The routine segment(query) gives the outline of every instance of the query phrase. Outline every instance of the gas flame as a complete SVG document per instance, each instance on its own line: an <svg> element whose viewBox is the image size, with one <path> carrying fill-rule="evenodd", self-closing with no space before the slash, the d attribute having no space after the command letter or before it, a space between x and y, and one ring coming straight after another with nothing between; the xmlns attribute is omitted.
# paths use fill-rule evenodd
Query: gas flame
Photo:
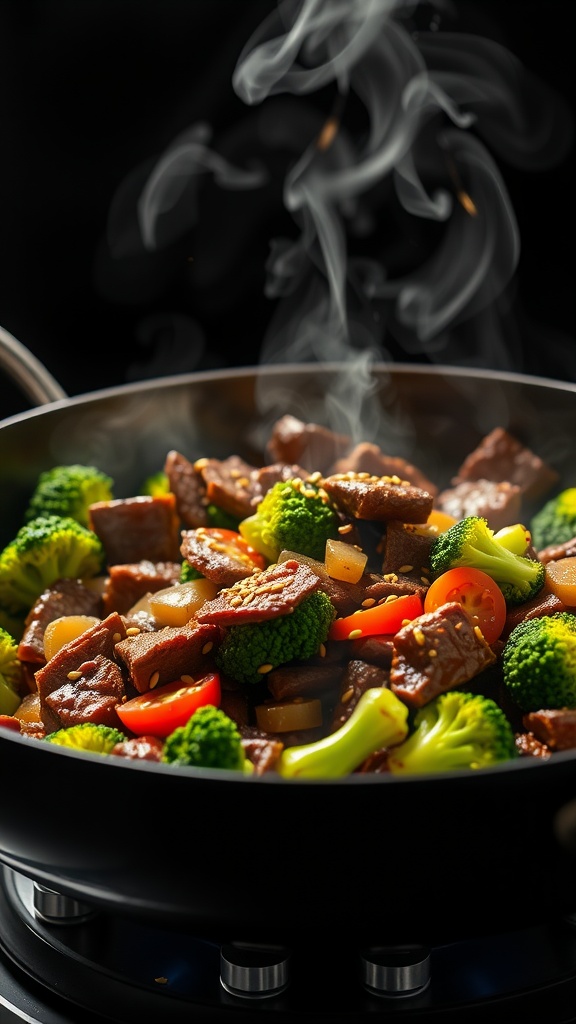
<svg viewBox="0 0 576 1024"><path fill-rule="evenodd" d="M252 114L262 149L248 166L239 166L213 149L210 127L199 123L177 137L158 159L139 197L138 218L143 245L150 250L169 244L192 228L199 218L197 192L208 174L222 190L261 190L269 180L271 156L283 146L293 154L283 180L282 201L296 228L291 238L271 238L263 293L276 304L261 349L261 363L355 361L342 401L352 422L358 418L358 404L364 404L370 362L388 358L388 336L399 339L406 352L446 362L452 329L480 313L490 317L519 265L520 243L518 225L496 157L524 169L549 166L561 159L571 144L570 116L547 87L533 78L510 52L495 42L449 29L454 8L403 0L281 0L241 50L230 85ZM314 93L331 96L331 107L326 113L305 98ZM357 403L350 400L350 377L358 380ZM423 5L427 26L416 26ZM363 241L372 238L372 253L364 253ZM352 105L362 127L347 114Z"/></svg>

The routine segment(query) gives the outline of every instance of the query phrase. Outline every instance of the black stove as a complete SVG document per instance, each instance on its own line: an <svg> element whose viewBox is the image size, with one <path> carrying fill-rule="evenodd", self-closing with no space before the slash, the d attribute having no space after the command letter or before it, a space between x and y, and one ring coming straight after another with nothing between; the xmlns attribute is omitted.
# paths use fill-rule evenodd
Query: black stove
<svg viewBox="0 0 576 1024"><path fill-rule="evenodd" d="M528 1024L574 1024L576 1020L576 914L547 925L439 946L362 947L360 924L350 923L351 943L308 944L304 921L302 941L291 947L249 945L228 939L221 943L107 910L97 909L43 886L7 867L0 867L0 1024L111 1024L173 1024L259 1023L346 1024L383 1021L404 1024L433 1024L495 1020Z"/></svg>

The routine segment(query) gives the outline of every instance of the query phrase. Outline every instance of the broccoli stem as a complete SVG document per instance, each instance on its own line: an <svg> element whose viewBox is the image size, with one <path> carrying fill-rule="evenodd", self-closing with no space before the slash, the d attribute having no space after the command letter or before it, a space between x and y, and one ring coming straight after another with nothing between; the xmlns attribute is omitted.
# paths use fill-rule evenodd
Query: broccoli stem
<svg viewBox="0 0 576 1024"><path fill-rule="evenodd" d="M400 743L407 735L408 707L388 688L373 687L363 693L348 720L335 732L313 743L288 748L283 751L276 770L285 778L337 778L349 774L371 754L385 747Z"/></svg>

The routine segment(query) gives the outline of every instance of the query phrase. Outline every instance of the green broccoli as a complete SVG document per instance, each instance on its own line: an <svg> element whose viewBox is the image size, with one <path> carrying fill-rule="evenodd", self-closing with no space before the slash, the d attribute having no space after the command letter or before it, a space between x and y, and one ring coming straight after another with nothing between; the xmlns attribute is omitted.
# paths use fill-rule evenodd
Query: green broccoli
<svg viewBox="0 0 576 1024"><path fill-rule="evenodd" d="M338 538L339 518L324 490L311 481L294 478L287 481L277 481L266 493L253 514L240 522L238 530L248 543L272 562L276 561L281 551L287 549L323 561L325 556L326 540Z"/></svg>
<svg viewBox="0 0 576 1024"><path fill-rule="evenodd" d="M501 707L493 700L483 695L452 690L438 696L416 712L410 734L404 742L389 751L387 765L391 773L431 773L459 769L482 769L518 756L513 728Z"/></svg>
<svg viewBox="0 0 576 1024"><path fill-rule="evenodd" d="M304 660L318 653L321 646L327 639L329 629L335 614L335 609L327 595L322 591L316 590L303 599L291 613L265 620L228 627L215 654L216 664L223 673L240 683L257 683L262 681L264 675L273 668L296 659Z"/></svg>
<svg viewBox="0 0 576 1024"><path fill-rule="evenodd" d="M317 741L303 745L284 748L276 767L280 775L287 778L336 778L350 774L369 756L379 750L400 743L408 733L408 708L388 687L373 687L364 691L350 716L339 729Z"/></svg>
<svg viewBox="0 0 576 1024"><path fill-rule="evenodd" d="M249 771L252 763L246 761L239 731L235 722L219 708L212 705L204 705L195 711L186 724L175 729L165 740L162 759L166 763L190 766Z"/></svg>
<svg viewBox="0 0 576 1024"><path fill-rule="evenodd" d="M19 689L21 680L21 666L18 656L18 644L10 632L0 627L0 714L13 715L20 703Z"/></svg>
<svg viewBox="0 0 576 1024"><path fill-rule="evenodd" d="M234 531L238 531L239 524L241 520L236 516L213 503L209 503L206 507L206 514L208 522L208 526L212 528L229 529Z"/></svg>
<svg viewBox="0 0 576 1024"><path fill-rule="evenodd" d="M506 642L502 655L502 670L505 689L511 700L524 712L536 711L542 709L576 708L576 614L566 611L545 616L522 620L511 632Z"/></svg>
<svg viewBox="0 0 576 1024"><path fill-rule="evenodd" d="M546 502L538 512L531 519L530 526L534 547L539 550L550 545L560 545L576 537L576 487L571 487L564 490Z"/></svg>
<svg viewBox="0 0 576 1024"><path fill-rule="evenodd" d="M60 578L79 578L96 576L102 571L105 561L104 547L96 534L70 517L51 516L35 518L22 526L15 537L0 553L0 605L7 614L16 616L28 611L44 589Z"/></svg>
<svg viewBox="0 0 576 1024"><path fill-rule="evenodd" d="M515 605L525 602L536 595L543 587L545 580L545 567L543 563L516 553L499 540L489 527L486 519L478 516L468 516L457 522L433 541L430 553L430 567L433 580L449 569L460 566L474 567L485 572L499 585L508 604Z"/></svg>
<svg viewBox="0 0 576 1024"><path fill-rule="evenodd" d="M151 474L144 479L140 491L141 495L154 497L166 494L170 491L170 484L168 476L162 469Z"/></svg>
<svg viewBox="0 0 576 1024"><path fill-rule="evenodd" d="M193 580L204 578L202 573L188 562L186 559L181 564L179 579L180 584Z"/></svg>
<svg viewBox="0 0 576 1024"><path fill-rule="evenodd" d="M118 728L90 722L85 722L80 724L62 728L46 735L45 741L71 749L105 755L110 753L115 745L126 741L127 737Z"/></svg>
<svg viewBox="0 0 576 1024"><path fill-rule="evenodd" d="M83 526L88 526L88 509L92 503L111 500L113 496L113 479L93 466L78 464L56 466L40 474L24 516L25 523L40 516L56 515L75 519Z"/></svg>

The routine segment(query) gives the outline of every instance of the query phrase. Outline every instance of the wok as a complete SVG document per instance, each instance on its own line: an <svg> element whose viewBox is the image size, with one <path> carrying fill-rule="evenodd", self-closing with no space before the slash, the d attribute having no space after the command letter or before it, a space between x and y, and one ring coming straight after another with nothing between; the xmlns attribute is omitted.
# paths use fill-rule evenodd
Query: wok
<svg viewBox="0 0 576 1024"><path fill-rule="evenodd" d="M4 730L0 735L0 861L51 888L94 904L225 939L281 941L346 934L352 926L362 940L383 943L438 943L550 921L576 909L574 850L561 840L563 816L576 797L576 752L559 753L546 762L528 758L483 771L408 778L358 774L336 781L296 781L138 763L57 749ZM564 484L576 482L576 385L494 371L397 364L372 366L361 390L359 369L346 364L307 364L204 372L127 385L70 398L58 397L0 423L2 545L12 537L38 473L58 462L93 462L114 477L118 497L136 493L144 477L162 466L166 451L175 447L189 456L238 454L260 462L272 420L286 412L350 432L356 422L360 435L410 459L443 485L480 438L497 424L505 427L559 469ZM344 401L349 382L356 381L356 398ZM330 413L348 412L348 422Z"/></svg>

